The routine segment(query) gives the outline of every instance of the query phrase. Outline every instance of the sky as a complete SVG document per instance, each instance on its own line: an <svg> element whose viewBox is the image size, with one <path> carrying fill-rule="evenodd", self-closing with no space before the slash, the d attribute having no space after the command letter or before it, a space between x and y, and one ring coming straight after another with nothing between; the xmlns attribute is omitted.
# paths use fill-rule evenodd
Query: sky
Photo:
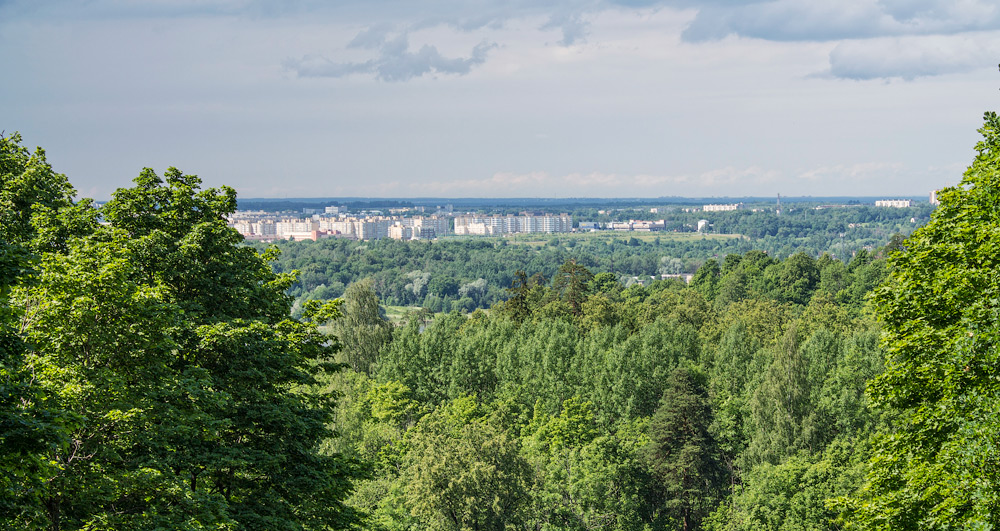
<svg viewBox="0 0 1000 531"><path fill-rule="evenodd" d="M20 132L27 147L42 146L56 171L67 175L82 196L104 200L149 166L161 174L170 166L200 177L206 186L232 185L242 197L529 197L924 196L931 190L958 183L973 158L983 112L1000 108L1000 0L284 0L0 0L0 131Z"/></svg>

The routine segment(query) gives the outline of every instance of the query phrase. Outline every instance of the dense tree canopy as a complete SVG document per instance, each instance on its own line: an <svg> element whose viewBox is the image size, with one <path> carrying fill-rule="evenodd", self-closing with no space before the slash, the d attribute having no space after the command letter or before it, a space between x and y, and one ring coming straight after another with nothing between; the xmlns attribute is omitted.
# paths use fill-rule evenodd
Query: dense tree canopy
<svg viewBox="0 0 1000 531"><path fill-rule="evenodd" d="M53 451L65 451L71 444L66 427L78 420L58 405L39 383L29 362L30 348L20 333L24 320L25 308L11 301L12 292L37 282L40 253L64 250L67 238L80 231L85 232L95 225L95 217L86 215L88 204L73 205L72 198L75 192L64 176L55 173L47 162L44 151L38 148L33 154L20 145L20 137L16 134L9 137L0 135L0 471L0 519L12 522L32 521L41 516L46 480L59 469L49 456Z"/></svg>
<svg viewBox="0 0 1000 531"><path fill-rule="evenodd" d="M881 371L878 330L857 299L848 296L882 259L863 254L858 263L799 255L783 260L752 252L710 264L699 278L731 285L743 295L735 299L674 280L624 286L614 274L593 273L579 262L567 261L552 279L516 271L506 300L485 313L413 314L381 349L370 375L347 373L341 387L348 395L336 414L347 434L343 449L376 461L374 477L362 482L353 503L371 514L368 525L376 529L602 529L633 530L767 528L785 520L787 529L835 529L838 512L828 501L853 494L862 486L866 466L865 440L879 421L864 396L865 383ZM838 283L822 285L823 272L835 268ZM497 521L492 508L505 507L505 517ZM802 494L789 481L809 485ZM486 456L481 448L507 449Z"/></svg>

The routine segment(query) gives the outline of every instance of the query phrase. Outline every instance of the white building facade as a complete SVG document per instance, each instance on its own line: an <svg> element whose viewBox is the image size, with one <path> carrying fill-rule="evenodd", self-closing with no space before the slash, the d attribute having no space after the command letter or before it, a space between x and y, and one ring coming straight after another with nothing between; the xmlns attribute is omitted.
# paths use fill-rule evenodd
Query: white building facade
<svg viewBox="0 0 1000 531"><path fill-rule="evenodd" d="M907 200L896 199L892 200L877 200L874 205L877 207L904 208L908 208L912 206L912 200Z"/></svg>

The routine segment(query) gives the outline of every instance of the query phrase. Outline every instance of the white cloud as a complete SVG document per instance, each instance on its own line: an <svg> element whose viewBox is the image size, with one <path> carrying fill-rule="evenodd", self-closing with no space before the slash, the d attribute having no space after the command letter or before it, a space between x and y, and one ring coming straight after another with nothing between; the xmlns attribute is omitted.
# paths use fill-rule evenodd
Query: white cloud
<svg viewBox="0 0 1000 531"><path fill-rule="evenodd" d="M579 13L563 13L554 14L546 24L541 27L541 30L557 28L562 32L562 38L558 43L563 46L570 46L585 41L589 30L589 24L583 20Z"/></svg>
<svg viewBox="0 0 1000 531"><path fill-rule="evenodd" d="M846 39L914 35L950 34L1000 29L1000 8L995 3L982 0L918 0L914 2L907 0L842 0L835 2L808 0L771 0L747 5L708 5L700 9L697 16L685 32L685 38L692 41L719 39L731 34L768 40L787 41L832 41Z"/></svg>
<svg viewBox="0 0 1000 531"><path fill-rule="evenodd" d="M919 77L966 72L993 66L1000 58L996 55L1000 47L1000 34L916 36L845 41L837 45L830 53L830 75L840 78L857 79L901 78L909 81Z"/></svg>
<svg viewBox="0 0 1000 531"><path fill-rule="evenodd" d="M994 61L998 49L996 36L1000 31L1000 5L990 0L844 0L836 2L809 0L767 0L761 2L725 4L711 3L699 6L697 14L683 33L685 40L698 43L721 39L731 35L763 40L798 42L809 41L838 43L830 56L829 74L835 77L856 79L901 78L909 80L919 77L972 71Z"/></svg>
<svg viewBox="0 0 1000 531"><path fill-rule="evenodd" d="M888 23L888 16L881 12L871 0L844 0L835 3L806 0L777 0L742 6L730 7L717 6L701 9L684 34L685 39L694 42L719 39L731 35L778 41L823 41L881 34Z"/></svg>
<svg viewBox="0 0 1000 531"><path fill-rule="evenodd" d="M595 196L859 194L936 186L948 172L860 171L856 161L903 160L912 168L944 167L969 158L982 111L995 103L996 89L992 55L1000 47L993 31L789 42L766 36L767 24L801 24L801 28L840 28L865 13L878 13L876 30L909 24L924 32L940 12L952 21L937 28L965 28L974 17L990 19L983 2L918 0L918 7L863 0L814 7L792 1L659 3L625 0L618 6L601 0L485 2L406 3L314 2L303 0L272 16L254 15L256 2L223 2L199 13L195 1L164 15L166 0L143 13L106 0L87 1L93 12L54 0L69 11L58 13L25 0L0 5L0 47L18 51L0 57L0 68L17 83L0 84L0 113L8 130L21 130L30 144L46 146L54 164L81 188L105 197L147 165L161 169L172 164L203 176L209 185L232 184L251 195L488 196ZM733 17L756 8L762 37L735 36L696 43L682 41L681 33L708 7ZM914 79L909 83L846 83L838 78L869 79L887 76ZM846 22L825 21L840 12Z"/></svg>
<svg viewBox="0 0 1000 531"><path fill-rule="evenodd" d="M350 44L349 47L372 48L378 47L378 54L376 58L360 62L335 62L321 56L308 55L298 59L289 59L285 61L284 67L302 77L330 77L335 78L364 73L373 74L376 79L389 82L404 81L429 74L449 74L466 75L474 67L484 63L490 50L496 47L495 43L482 42L473 47L468 57L449 58L442 55L436 46L425 45L412 52L406 33L389 39L383 31L375 34L370 31L360 33Z"/></svg>

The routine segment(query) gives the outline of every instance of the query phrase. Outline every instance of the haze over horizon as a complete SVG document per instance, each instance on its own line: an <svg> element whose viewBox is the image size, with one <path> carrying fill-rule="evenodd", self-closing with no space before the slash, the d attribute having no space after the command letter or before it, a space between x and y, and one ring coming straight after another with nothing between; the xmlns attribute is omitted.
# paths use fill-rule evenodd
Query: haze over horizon
<svg viewBox="0 0 1000 531"><path fill-rule="evenodd" d="M44 146L55 169L66 174L82 196L105 199L149 166L161 174L170 165L203 178L206 186L231 185L244 197L540 197L925 196L930 190L957 183L973 158L983 111L999 108L1000 5L987 0L734 0L601 0L484 2L312 1L219 0L204 2L159 0L141 2L0 0L0 67L7 82L0 85L0 129L23 134L24 146Z"/></svg>

